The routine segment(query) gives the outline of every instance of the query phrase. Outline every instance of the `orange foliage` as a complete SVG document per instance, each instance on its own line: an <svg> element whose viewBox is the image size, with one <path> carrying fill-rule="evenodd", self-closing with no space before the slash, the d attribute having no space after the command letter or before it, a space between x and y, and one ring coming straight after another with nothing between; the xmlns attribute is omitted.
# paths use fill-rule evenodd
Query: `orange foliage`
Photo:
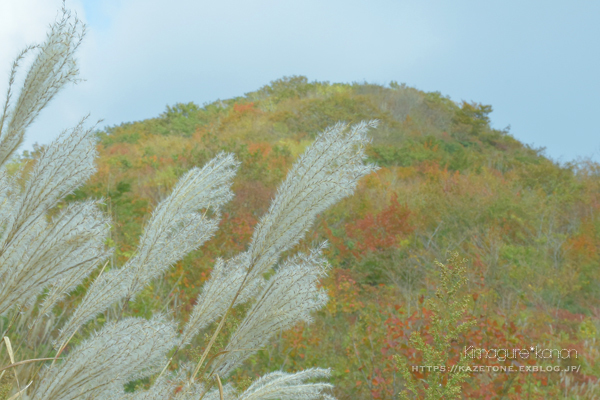
<svg viewBox="0 0 600 400"><path fill-rule="evenodd" d="M250 154L255 154L259 153L262 157L264 159L266 159L269 155L271 153L272 147L269 143L254 143L254 142L249 144L248 149L248 150Z"/></svg>
<svg viewBox="0 0 600 400"><path fill-rule="evenodd" d="M595 260L598 256L597 241L594 234L594 228L592 224L587 223L582 226L582 232L569 239L567 246L573 254L583 260Z"/></svg>
<svg viewBox="0 0 600 400"><path fill-rule="evenodd" d="M131 145L124 143L116 143L106 149L106 153L109 155L126 155L130 154L131 150Z"/></svg>
<svg viewBox="0 0 600 400"><path fill-rule="evenodd" d="M238 113L244 113L250 111L256 111L256 109L254 106L254 102L249 102L251 103L243 104L234 104L233 107L234 111Z"/></svg>
<svg viewBox="0 0 600 400"><path fill-rule="evenodd" d="M364 307L364 305L359 296L359 288L352 276L350 271L336 268L332 272L332 278L328 279L324 286L327 290L331 300L326 304L326 309L333 315L340 313L351 313L359 311Z"/></svg>

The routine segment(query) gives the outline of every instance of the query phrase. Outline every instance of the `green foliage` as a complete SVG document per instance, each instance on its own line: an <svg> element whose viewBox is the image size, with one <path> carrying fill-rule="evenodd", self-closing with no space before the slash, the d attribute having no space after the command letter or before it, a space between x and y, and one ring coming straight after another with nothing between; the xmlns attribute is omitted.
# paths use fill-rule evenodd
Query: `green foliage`
<svg viewBox="0 0 600 400"><path fill-rule="evenodd" d="M475 324L474 320L463 322L468 315L467 310L470 303L469 296L461 296L468 281L466 274L466 259L460 259L458 253L454 253L447 261L446 265L436 261L436 265L440 268L440 287L436 290L435 297L426 301L425 306L432 312L430 333L433 337L433 343L429 345L421 334L416 330L409 340L416 350L423 353L422 366L429 367L445 367L447 371L441 372L437 371L429 372L425 378L417 381L413 378L408 361L399 356L394 357L405 380L406 389L400 393L403 399L410 399L412 395L427 400L450 399L459 399L461 395L461 385L470 375L464 370L469 364L468 358L461 356L459 361L454 364L456 371L450 373L452 342L457 340Z"/></svg>
<svg viewBox="0 0 600 400"><path fill-rule="evenodd" d="M182 103L178 103L173 106L167 106L166 111L160 115L160 128L159 133L164 135L171 134L179 134L185 136L189 136L194 132L197 127L205 122L200 107L192 102L186 104Z"/></svg>
<svg viewBox="0 0 600 400"><path fill-rule="evenodd" d="M473 103L463 102L461 108L457 110L454 116L453 121L457 128L461 128L461 126L468 126L471 134L474 135L479 135L488 127L490 122L489 115L492 111L492 106Z"/></svg>
<svg viewBox="0 0 600 400"><path fill-rule="evenodd" d="M271 98L273 101L278 102L283 100L303 97L307 95L309 91L314 89L317 85L316 83L309 83L307 78L303 76L290 76L275 80L262 88L256 93Z"/></svg>

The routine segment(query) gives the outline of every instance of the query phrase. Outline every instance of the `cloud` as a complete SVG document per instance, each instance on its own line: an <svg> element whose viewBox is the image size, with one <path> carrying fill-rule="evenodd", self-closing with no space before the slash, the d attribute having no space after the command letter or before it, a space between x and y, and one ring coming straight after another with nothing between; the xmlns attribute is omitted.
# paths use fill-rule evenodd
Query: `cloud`
<svg viewBox="0 0 600 400"><path fill-rule="evenodd" d="M14 58L25 43L34 43L39 41L45 37L46 28L56 14L57 10L60 5L60 1L34 0L10 0L0 2L0 37L2 45L0 48L0 59L3 63L0 67L3 71L8 71L10 61Z"/></svg>

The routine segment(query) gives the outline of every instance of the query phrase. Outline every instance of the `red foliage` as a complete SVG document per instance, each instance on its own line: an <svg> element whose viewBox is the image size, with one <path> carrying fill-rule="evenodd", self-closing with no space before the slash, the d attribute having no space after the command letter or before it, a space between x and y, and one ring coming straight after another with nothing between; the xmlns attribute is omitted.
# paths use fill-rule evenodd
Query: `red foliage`
<svg viewBox="0 0 600 400"><path fill-rule="evenodd" d="M411 225L408 220L411 213L407 206L399 204L397 198L397 194L394 193L389 206L376 215L370 214L354 223L346 224L346 232L348 237L354 239L355 243L355 251L353 251L353 255L358 258L364 257L368 252L384 250L396 246L400 238L404 238L414 230L414 226Z"/></svg>
<svg viewBox="0 0 600 400"><path fill-rule="evenodd" d="M254 226L257 222L257 220L254 216L247 212L240 212L233 214L227 213L224 213L220 222L220 228L216 236L213 240L214 243L222 249L220 250L226 249L237 252L245 250L249 242L252 235Z"/></svg>

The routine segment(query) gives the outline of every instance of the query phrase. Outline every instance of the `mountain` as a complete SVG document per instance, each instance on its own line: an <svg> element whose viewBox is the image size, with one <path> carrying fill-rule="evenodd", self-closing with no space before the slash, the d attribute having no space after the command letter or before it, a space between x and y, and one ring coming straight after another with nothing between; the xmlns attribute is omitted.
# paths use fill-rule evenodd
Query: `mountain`
<svg viewBox="0 0 600 400"><path fill-rule="evenodd" d="M324 213L301 247L325 239L329 241L327 256L334 268L322 285L329 290L330 302L311 325L302 325L282 334L231 378L239 385L266 369L295 370L314 366L331 367L338 399L392 399L403 386L391 356L402 353L417 365L420 359L407 342L413 330L428 333L430 315L422 300L433 295L440 281L434 260L444 261L452 250L469 259L467 296L476 326L454 349L456 357L465 345L477 348L514 348L539 344L546 348L577 349L579 358L552 360L561 365L581 365L581 373L569 375L573 396L584 395L600 377L600 357L595 340L600 339L600 164L586 161L561 165L545 157L543 151L521 143L507 131L490 128L491 106L468 102L456 103L437 92L429 93L392 82L389 86L311 82L299 75L274 81L254 92L200 106L193 103L171 105L158 117L99 130L98 173L69 200L103 196L114 224L109 245L116 248L113 265L121 265L134 251L144 223L154 206L167 194L180 175L193 166L202 165L221 151L232 152L242 163L233 187L236 196L224 210L218 234L206 245L177 264L164 280L146 289L129 312L148 316L168 298L178 318L185 319L216 258L231 256L245 250L259 217L264 214L287 170L321 130L339 121L354 122L375 119L380 121L367 151L370 160L382 168L362 181L355 194ZM464 387L465 397L518 398L523 391L542 398L552 398L565 391L564 380L558 373L474 374ZM200 340L179 361L194 357L203 344ZM499 365L498 359L476 359L477 365ZM24 153L25 162L36 155Z"/></svg>

